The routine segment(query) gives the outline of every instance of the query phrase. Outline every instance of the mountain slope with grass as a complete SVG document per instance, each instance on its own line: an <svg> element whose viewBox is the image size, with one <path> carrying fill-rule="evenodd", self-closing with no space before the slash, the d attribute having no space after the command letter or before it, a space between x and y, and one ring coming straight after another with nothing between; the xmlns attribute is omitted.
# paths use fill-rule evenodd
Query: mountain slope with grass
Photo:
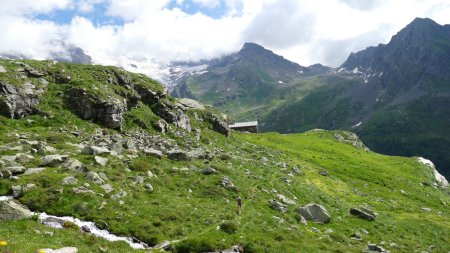
<svg viewBox="0 0 450 253"><path fill-rule="evenodd" d="M180 85L180 89L191 91L190 95L202 102L216 105L218 109L242 121L258 120L262 131L276 131L282 133L302 132L316 128L331 129L342 129L356 132L371 149L384 154L408 156L423 156L435 162L438 170L448 178L450 174L450 154L447 148L450 144L450 125L448 115L450 111L450 25L440 25L430 19L417 18L396 34L388 44L371 47L351 55L339 68L329 69L312 66L301 70L305 74L299 74L285 82L282 78L280 83L273 82L264 87L248 80L266 80L265 76L276 76L279 70L272 68L266 68L264 74L249 70L266 64L248 64L247 68L240 68L239 76L230 71L221 73L215 72L192 76ZM243 80L236 85L241 88L249 86L253 89L252 93L239 92L235 89L225 90L227 80ZM243 72L250 77L238 79ZM320 68L319 72L311 71ZM254 60L260 58L253 55Z"/></svg>
<svg viewBox="0 0 450 253"><path fill-rule="evenodd" d="M446 183L425 159L385 156L372 152L351 132L317 130L287 135L272 133L254 135L229 132L223 115L194 101L173 99L160 84L142 75L129 73L120 68L39 61L14 61L0 60L0 163L0 196L12 196L0 200L0 241L8 242L1 250L32 252L46 248L76 247L79 252L152 252L162 250L170 252L327 252L360 252L364 251L393 252L431 251L444 252L450 251L450 212L448 207L450 196ZM125 241L112 242L93 236L88 229L57 218L41 218L44 212L58 217L70 216L95 223L97 227L118 236L124 236L144 245L144 249L134 250ZM57 223L59 229L46 226Z"/></svg>

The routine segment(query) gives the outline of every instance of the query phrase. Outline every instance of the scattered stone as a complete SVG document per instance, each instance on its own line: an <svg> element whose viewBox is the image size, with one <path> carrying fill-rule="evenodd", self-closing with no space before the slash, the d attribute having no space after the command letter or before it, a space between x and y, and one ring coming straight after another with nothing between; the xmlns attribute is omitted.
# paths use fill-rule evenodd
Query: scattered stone
<svg viewBox="0 0 450 253"><path fill-rule="evenodd" d="M316 203L312 203L307 205L300 208L297 208L295 211L300 214L307 220L311 220L316 222L325 223L325 224L329 222L330 222L331 218L326 209L321 205L315 204Z"/></svg>
<svg viewBox="0 0 450 253"><path fill-rule="evenodd" d="M153 122L153 127L158 131L162 132L163 133L167 132L169 127L168 123L165 120L161 119L159 120L154 123Z"/></svg>
<svg viewBox="0 0 450 253"><path fill-rule="evenodd" d="M43 249L39 250L39 252L44 251L42 252L49 253L77 253L78 251L79 250L75 247L63 247L65 248L55 249L56 250L50 249Z"/></svg>
<svg viewBox="0 0 450 253"><path fill-rule="evenodd" d="M161 243L156 245L153 247L151 248L153 249L166 250L170 250L170 248L171 242L169 241L165 241Z"/></svg>
<svg viewBox="0 0 450 253"><path fill-rule="evenodd" d="M276 196L278 200L285 204L289 205L293 205L296 204L295 200L288 198L285 196L281 194L277 194L277 196Z"/></svg>
<svg viewBox="0 0 450 253"><path fill-rule="evenodd" d="M354 232L356 233L354 233L351 235L351 239L361 241L362 240L362 236L358 233Z"/></svg>
<svg viewBox="0 0 450 253"><path fill-rule="evenodd" d="M95 172L91 171L86 174L86 179L91 181L97 184L101 185L105 184L105 181Z"/></svg>
<svg viewBox="0 0 450 253"><path fill-rule="evenodd" d="M7 71L4 66L0 65L0 73L6 73Z"/></svg>
<svg viewBox="0 0 450 253"><path fill-rule="evenodd" d="M99 172L101 173L98 173L99 177L105 181L105 182L110 180L108 178L103 172Z"/></svg>
<svg viewBox="0 0 450 253"><path fill-rule="evenodd" d="M134 185L135 184L143 184L145 179L144 178L143 176L135 175L136 176L132 176L131 179Z"/></svg>
<svg viewBox="0 0 450 253"><path fill-rule="evenodd" d="M16 166L12 167L6 167L6 169L4 170L6 170L12 175L19 175L24 173L26 169L24 168L26 167L20 166Z"/></svg>
<svg viewBox="0 0 450 253"><path fill-rule="evenodd" d="M188 161L192 160L192 158L188 152L180 150L170 150L172 151L168 151L167 154L168 158L175 161Z"/></svg>
<svg viewBox="0 0 450 253"><path fill-rule="evenodd" d="M97 194L94 191L90 190L83 186L79 186L81 187L73 188L72 187L72 192L76 194L81 194L88 193Z"/></svg>
<svg viewBox="0 0 450 253"><path fill-rule="evenodd" d="M78 183L78 182L77 178L73 177L74 176L70 176L68 177L67 177L62 180L62 184L65 185L74 185Z"/></svg>
<svg viewBox="0 0 450 253"><path fill-rule="evenodd" d="M96 155L109 154L111 153L109 149L105 147L91 146L85 146L81 151L82 154L91 155Z"/></svg>
<svg viewBox="0 0 450 253"><path fill-rule="evenodd" d="M42 162L43 166L55 167L62 164L63 163L70 157L66 155L47 155L42 158Z"/></svg>
<svg viewBox="0 0 450 253"><path fill-rule="evenodd" d="M11 187L13 194L13 198L17 199L18 198L22 196L23 194L23 187L20 185L16 185Z"/></svg>
<svg viewBox="0 0 450 253"><path fill-rule="evenodd" d="M119 199L126 197L128 195L126 191L122 190L121 190L116 194L111 196L111 198L116 200Z"/></svg>
<svg viewBox="0 0 450 253"><path fill-rule="evenodd" d="M153 156L158 158L162 158L163 156L163 155L162 151L157 150L150 148L146 148L148 149L144 149L144 152L146 156Z"/></svg>
<svg viewBox="0 0 450 253"><path fill-rule="evenodd" d="M105 166L107 164L108 160L108 159L103 157L97 156L96 157L95 155L94 160L98 165Z"/></svg>
<svg viewBox="0 0 450 253"><path fill-rule="evenodd" d="M386 253L387 251L382 247L375 244L373 244L369 243L366 250L370 251Z"/></svg>
<svg viewBox="0 0 450 253"><path fill-rule="evenodd" d="M153 187L150 183L147 183L147 185L146 183L144 187L148 190L147 191L151 192L155 189Z"/></svg>
<svg viewBox="0 0 450 253"><path fill-rule="evenodd" d="M15 201L11 200L9 201L0 201L0 221L14 220L21 219L26 219L31 217L32 213L27 207L20 204Z"/></svg>
<svg viewBox="0 0 450 253"><path fill-rule="evenodd" d="M81 229L83 232L90 233L91 231L91 230L88 226L84 225L81 227Z"/></svg>
<svg viewBox="0 0 450 253"><path fill-rule="evenodd" d="M225 188L226 189L237 191L238 191L238 188L233 184L229 178L230 177L224 176L223 176L221 180L221 186Z"/></svg>
<svg viewBox="0 0 450 253"><path fill-rule="evenodd" d="M231 248L220 251L222 253L242 253L244 252L244 248L242 246L238 245L235 245L231 247Z"/></svg>
<svg viewBox="0 0 450 253"><path fill-rule="evenodd" d="M374 221L376 217L376 216L372 211L365 208L357 209L359 208L351 208L350 210L350 214L365 220L370 221Z"/></svg>
<svg viewBox="0 0 450 253"><path fill-rule="evenodd" d="M147 171L147 176L150 178L156 177L157 179L157 176L151 171Z"/></svg>
<svg viewBox="0 0 450 253"><path fill-rule="evenodd" d="M430 208L426 207L422 207L421 210L423 211L430 212L433 210Z"/></svg>
<svg viewBox="0 0 450 253"><path fill-rule="evenodd" d="M24 174L25 175L39 174L45 171L47 169L45 168L30 168L26 170Z"/></svg>
<svg viewBox="0 0 450 253"><path fill-rule="evenodd" d="M273 209L283 213L288 212L288 208L287 210L286 204L285 206L284 204L273 199L271 200L269 200L269 206Z"/></svg>
<svg viewBox="0 0 450 253"><path fill-rule="evenodd" d="M319 170L318 174L324 176L329 176L328 172L326 170L322 169L320 170Z"/></svg>
<svg viewBox="0 0 450 253"><path fill-rule="evenodd" d="M202 172L202 174L206 175L210 175L216 173L216 170L215 169L211 167L209 167L205 168Z"/></svg>
<svg viewBox="0 0 450 253"><path fill-rule="evenodd" d="M69 158L61 167L75 172L84 173L88 172L88 170L85 165L76 159L73 158Z"/></svg>
<svg viewBox="0 0 450 253"><path fill-rule="evenodd" d="M301 224L306 226L307 224L307 222L305 218L301 215L300 214L298 220Z"/></svg>
<svg viewBox="0 0 450 253"><path fill-rule="evenodd" d="M110 193L114 190L112 186L109 184L103 184L105 185L101 185L101 187L105 192L106 193Z"/></svg>

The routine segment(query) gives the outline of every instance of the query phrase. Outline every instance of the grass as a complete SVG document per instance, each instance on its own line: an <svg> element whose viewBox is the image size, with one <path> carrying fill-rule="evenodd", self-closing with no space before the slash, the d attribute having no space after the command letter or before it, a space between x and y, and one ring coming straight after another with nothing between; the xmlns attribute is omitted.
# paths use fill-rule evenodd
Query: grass
<svg viewBox="0 0 450 253"><path fill-rule="evenodd" d="M152 245L168 240L173 241L170 252L197 252L227 249L234 245L240 245L249 252L361 252L369 242L380 243L384 241L391 252L409 252L415 250L426 250L433 244L436 252L450 251L450 212L445 203L450 203L448 191L421 184L431 185L433 181L431 170L411 158L384 156L335 140L335 132L317 131L286 135L270 133L256 135L234 133L229 139L213 131L210 123L206 119L216 111L187 110L194 131L190 133L181 131L171 124L169 133L157 133L151 126L158 118L145 103L127 112L123 132L104 128L92 122L82 120L64 108L64 101L57 94L68 87L50 81L39 107L54 116L46 118L36 115L16 120L0 117L0 156L18 153L5 147L18 145L21 135L26 134L29 140L44 140L61 154L65 154L82 162L91 171L105 174L114 190L107 194L99 185L87 180L85 174L58 168L48 168L40 174L21 176L15 181L0 179L0 195L11 194L11 185L36 184L37 188L26 193L18 200L35 211L58 215L68 215L91 221L117 235L134 236ZM113 243L87 235L74 228L55 230L44 226L33 220L0 222L0 240L6 240L13 252L34 252L37 248L75 246L82 252L132 252L131 248L123 243ZM80 154L74 145L90 139L94 133L103 131L110 135L121 134L126 137L132 131L140 131L153 136L158 135L183 149L200 148L208 152L212 158L177 161L147 156L141 151L124 150L121 157L106 155L109 160L105 167L94 163L94 156ZM310 222L305 226L299 223L295 208L309 203L317 203L326 207L333 218L327 225ZM62 65L80 76L95 76L104 86L109 76L110 67L92 66L92 73L89 66ZM379 215L373 223L350 216L349 208L367 204ZM288 207L289 211L284 214L270 208L268 201L275 198L277 193L296 200L296 204ZM74 194L71 188L86 185L97 194ZM28 167L40 166L41 154L32 154L34 158L22 165ZM227 189L220 185L224 177L228 177L238 190ZM76 185L62 185L62 178L73 176L79 180ZM203 175L201 170L212 166L216 172L210 175ZM356 232L364 236L362 241L351 240L351 235ZM242 212L238 215L237 196L243 199ZM137 176L144 177L144 184L134 182ZM326 170L330 176L318 175L319 170ZM154 191L147 191L145 184L152 184ZM54 232L53 237L44 236L46 231ZM422 212L421 207L431 208L431 212ZM118 97L124 95L110 87ZM394 241L399 247L388 247ZM78 138L71 131L81 132ZM148 177L149 170L157 177Z"/></svg>

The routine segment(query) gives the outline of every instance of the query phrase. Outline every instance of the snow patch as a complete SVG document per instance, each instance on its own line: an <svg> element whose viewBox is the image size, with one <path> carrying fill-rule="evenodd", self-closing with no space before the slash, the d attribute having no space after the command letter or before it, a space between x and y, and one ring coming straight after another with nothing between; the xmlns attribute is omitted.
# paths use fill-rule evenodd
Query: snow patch
<svg viewBox="0 0 450 253"><path fill-rule="evenodd" d="M279 84L283 84L284 82L280 80L281 81L278 81Z"/></svg>
<svg viewBox="0 0 450 253"><path fill-rule="evenodd" d="M341 68L337 71L340 72L345 70L345 68Z"/></svg>
<svg viewBox="0 0 450 253"><path fill-rule="evenodd" d="M426 159L422 157L418 157L418 161L423 164L427 166L432 169L436 182L437 182L443 186L444 188L448 188L449 184L449 183L446 178L437 171L434 164L431 160Z"/></svg>
<svg viewBox="0 0 450 253"><path fill-rule="evenodd" d="M358 67L355 67L352 72L353 73L355 74L360 73L358 69Z"/></svg>
<svg viewBox="0 0 450 253"><path fill-rule="evenodd" d="M362 125L362 122L360 122L355 125L354 126L354 127L358 127Z"/></svg>
<svg viewBox="0 0 450 253"><path fill-rule="evenodd" d="M380 77L385 73L382 72L377 76Z"/></svg>

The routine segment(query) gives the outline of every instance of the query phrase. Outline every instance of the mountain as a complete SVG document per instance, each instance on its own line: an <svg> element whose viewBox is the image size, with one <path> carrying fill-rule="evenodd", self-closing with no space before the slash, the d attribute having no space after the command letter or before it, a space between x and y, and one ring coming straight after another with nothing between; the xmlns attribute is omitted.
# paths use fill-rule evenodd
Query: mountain
<svg viewBox="0 0 450 253"><path fill-rule="evenodd" d="M369 150L353 132L314 130L299 134L244 134L230 131L223 116L213 109L190 100L172 98L161 84L143 75L128 72L118 67L74 64L52 61L0 60L0 251L11 252L50 252L49 248L64 252L141 252L146 251L191 252L382 252L449 251L450 218L448 182L437 172L430 161L417 157L408 158L381 155Z"/></svg>
<svg viewBox="0 0 450 253"><path fill-rule="evenodd" d="M318 64L310 67L304 67L285 59L281 56L277 55L261 46L254 43L245 43L239 52L214 60L203 62L201 66L206 66L201 73L190 74L186 75L177 81L178 85L172 90L172 95L179 97L183 97L196 98L204 103L212 105L231 115L237 119L258 118L261 111L263 111L267 104L281 104L291 92L292 88L299 80L303 80L311 76L323 73L326 73L332 69Z"/></svg>
<svg viewBox="0 0 450 253"><path fill-rule="evenodd" d="M57 61L74 63L79 64L93 64L93 60L91 56L87 55L82 48L76 46L71 44L68 44L61 40L55 40L50 42L53 47L49 54L48 59ZM31 59L30 56L22 54L4 52L0 52L0 59Z"/></svg>
<svg viewBox="0 0 450 253"><path fill-rule="evenodd" d="M283 133L301 132L316 128L331 129L345 129L357 132L366 144L373 150L386 154L408 156L420 155L433 160L444 175L450 178L450 157L448 149L450 142L450 121L447 116L450 112L450 25L440 25L429 19L417 18L394 36L388 44L368 48L360 52L352 53L340 68L332 69L320 66L301 67L305 75L294 75L286 84L279 84L275 81L269 82L268 88L259 86L247 80L262 80L262 77L275 75L278 70L274 67L266 68L266 72L249 71L239 65L243 73L250 76L241 83L233 82L238 87L225 91L222 87L226 87L225 74L228 80L239 80L237 73L228 71L206 78L206 74L189 77L180 87L186 92L191 90L191 97L210 104L240 120L259 120L261 131L275 131ZM255 91L246 94L238 91L246 86L250 85ZM259 63L254 65L249 63L246 69L259 68L270 64ZM262 97L254 107L249 101ZM265 55L262 51L252 50L258 54ZM219 91L214 95L213 90Z"/></svg>

